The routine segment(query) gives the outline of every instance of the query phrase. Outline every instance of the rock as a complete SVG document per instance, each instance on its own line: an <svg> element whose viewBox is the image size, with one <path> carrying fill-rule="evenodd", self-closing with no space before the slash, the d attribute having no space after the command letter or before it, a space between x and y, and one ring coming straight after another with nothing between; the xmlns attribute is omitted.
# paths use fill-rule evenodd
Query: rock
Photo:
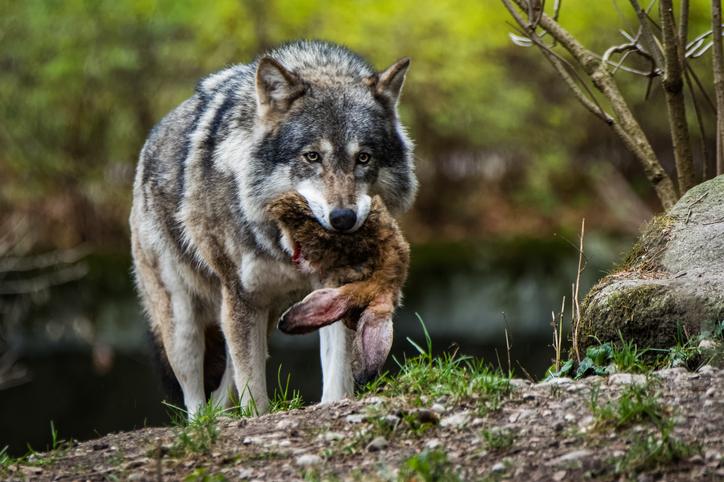
<svg viewBox="0 0 724 482"><path fill-rule="evenodd" d="M429 408L434 412L440 414L444 413L446 410L446 409L443 405L439 403L435 403Z"/></svg>
<svg viewBox="0 0 724 482"><path fill-rule="evenodd" d="M653 373L658 377L664 379L670 379L674 380L686 375L688 371L682 367L673 367L675 368L670 368L659 370Z"/></svg>
<svg viewBox="0 0 724 482"><path fill-rule="evenodd" d="M514 388L525 388L533 384L532 383L532 382L528 380L524 379L517 379L515 378L510 380L510 386Z"/></svg>
<svg viewBox="0 0 724 482"><path fill-rule="evenodd" d="M464 411L442 418L439 425L442 427L460 427L464 425L469 422L470 418L470 412Z"/></svg>
<svg viewBox="0 0 724 482"><path fill-rule="evenodd" d="M719 344L715 341L711 339L705 338L700 341L697 347L699 350L706 351L711 351L717 348Z"/></svg>
<svg viewBox="0 0 724 482"><path fill-rule="evenodd" d="M437 414L431 410L427 409L419 409L412 412L412 415L414 415L420 423L426 423L435 424L439 423L440 419L438 414Z"/></svg>
<svg viewBox="0 0 724 482"><path fill-rule="evenodd" d="M620 373L616 373L609 376L609 383L620 385L646 385L646 376L641 374Z"/></svg>
<svg viewBox="0 0 724 482"><path fill-rule="evenodd" d="M682 330L692 334L712 329L715 323L724 318L724 204L724 174L690 189L669 212L654 219L616 272L603 278L588 294L581 305L582 319L579 340L582 349L594 342L594 337L602 342L619 342L619 331L625 340L632 340L640 347L667 348L675 345Z"/></svg>
<svg viewBox="0 0 724 482"><path fill-rule="evenodd" d="M328 442L336 441L341 440L345 437L344 436L343 434L336 432L330 431L323 434L323 439Z"/></svg>
<svg viewBox="0 0 724 482"><path fill-rule="evenodd" d="M377 436L367 445L367 450L371 452L375 452L383 450L388 447L388 442L385 437Z"/></svg>
<svg viewBox="0 0 724 482"><path fill-rule="evenodd" d="M582 459L588 458L594 453L590 450L583 449L579 450L576 450L565 454L557 458L552 460L549 464L555 466L580 463Z"/></svg>
<svg viewBox="0 0 724 482"><path fill-rule="evenodd" d="M492 466L491 471L494 473L500 473L505 471L506 469L506 465L502 462L498 462Z"/></svg>
<svg viewBox="0 0 724 482"><path fill-rule="evenodd" d="M425 443L425 447L428 449L432 450L437 448L441 446L442 444L440 440L436 438L434 438L429 440Z"/></svg>
<svg viewBox="0 0 724 482"><path fill-rule="evenodd" d="M254 470L250 468L241 468L237 473L237 474L238 479L248 479L252 478L254 474Z"/></svg>
<svg viewBox="0 0 724 482"><path fill-rule="evenodd" d="M365 416L361 414L350 414L352 415L347 415L344 420L348 423L357 424L363 422L365 418Z"/></svg>
<svg viewBox="0 0 724 482"><path fill-rule="evenodd" d="M305 467L306 466L317 465L321 463L323 459L319 456L314 454L305 454L298 456L295 460L296 465Z"/></svg>
<svg viewBox="0 0 724 482"><path fill-rule="evenodd" d="M563 480L566 476L567 472L564 470L559 470L561 471L556 471L553 475L553 480L556 480L554 481L559 482Z"/></svg>
<svg viewBox="0 0 724 482"><path fill-rule="evenodd" d="M275 427L278 430L285 430L291 428L296 428L298 424L295 421L287 419L283 419L278 422L277 423Z"/></svg>

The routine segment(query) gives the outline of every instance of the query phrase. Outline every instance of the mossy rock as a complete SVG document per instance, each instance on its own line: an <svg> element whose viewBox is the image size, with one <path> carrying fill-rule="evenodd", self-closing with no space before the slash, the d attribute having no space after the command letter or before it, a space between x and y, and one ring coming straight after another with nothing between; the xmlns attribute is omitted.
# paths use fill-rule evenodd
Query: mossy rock
<svg viewBox="0 0 724 482"><path fill-rule="evenodd" d="M640 238L615 272L599 281L587 295L581 306L580 349L593 343L619 340L620 334L626 339L635 341L639 347L666 348L676 345L683 337L714 330L724 319L724 176L719 176L692 189L667 213L651 221Z"/></svg>

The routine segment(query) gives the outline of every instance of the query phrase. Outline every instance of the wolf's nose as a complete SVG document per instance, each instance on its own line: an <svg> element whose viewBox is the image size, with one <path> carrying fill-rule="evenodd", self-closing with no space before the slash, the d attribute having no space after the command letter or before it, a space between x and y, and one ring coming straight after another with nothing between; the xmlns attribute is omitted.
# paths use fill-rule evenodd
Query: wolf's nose
<svg viewBox="0 0 724 482"><path fill-rule="evenodd" d="M346 231L350 229L355 225L357 218L355 211L347 208L334 208L329 215L331 225L335 230L342 231Z"/></svg>

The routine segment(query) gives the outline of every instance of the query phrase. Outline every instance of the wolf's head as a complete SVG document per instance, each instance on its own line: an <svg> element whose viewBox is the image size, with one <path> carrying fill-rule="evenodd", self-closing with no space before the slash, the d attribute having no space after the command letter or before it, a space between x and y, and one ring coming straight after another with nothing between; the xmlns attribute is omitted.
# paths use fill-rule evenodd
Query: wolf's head
<svg viewBox="0 0 724 482"><path fill-rule="evenodd" d="M397 106L406 73L410 63L409 59L400 60L382 72L374 72L364 60L342 47L322 42L300 42L280 48L259 59L256 65L256 116L254 130L254 146L246 176L247 187L253 190L256 203L266 204L280 193L294 189L305 197L317 220L325 229L348 232L358 229L364 222L369 212L372 197L378 193L393 213L398 213L409 207L414 197L417 185L412 157L412 145L398 119Z"/></svg>

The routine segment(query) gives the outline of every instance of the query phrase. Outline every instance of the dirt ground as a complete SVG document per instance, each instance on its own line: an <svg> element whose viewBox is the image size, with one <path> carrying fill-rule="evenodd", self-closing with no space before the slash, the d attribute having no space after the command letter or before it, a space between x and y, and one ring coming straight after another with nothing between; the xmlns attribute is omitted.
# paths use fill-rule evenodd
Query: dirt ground
<svg viewBox="0 0 724 482"><path fill-rule="evenodd" d="M705 365L697 373L678 368L659 371L650 376L621 374L579 380L561 379L537 384L513 379L512 389L495 411L480 410L481 401L474 396L453 404L444 397L437 400L386 399L374 396L246 419L221 418L218 422L218 437L206 450L179 452L179 427L153 428L109 435L37 457L35 465L21 464L9 465L1 475L10 480L386 480L620 480L655 481L724 480L724 370ZM660 435L652 424L643 422L621 427L603 425L592 415L591 399L598 392L598 403L603 406L635 383L648 383L673 423L672 440L687 448L683 457L662 456L636 462L636 450L644 440L655 443Z"/></svg>

